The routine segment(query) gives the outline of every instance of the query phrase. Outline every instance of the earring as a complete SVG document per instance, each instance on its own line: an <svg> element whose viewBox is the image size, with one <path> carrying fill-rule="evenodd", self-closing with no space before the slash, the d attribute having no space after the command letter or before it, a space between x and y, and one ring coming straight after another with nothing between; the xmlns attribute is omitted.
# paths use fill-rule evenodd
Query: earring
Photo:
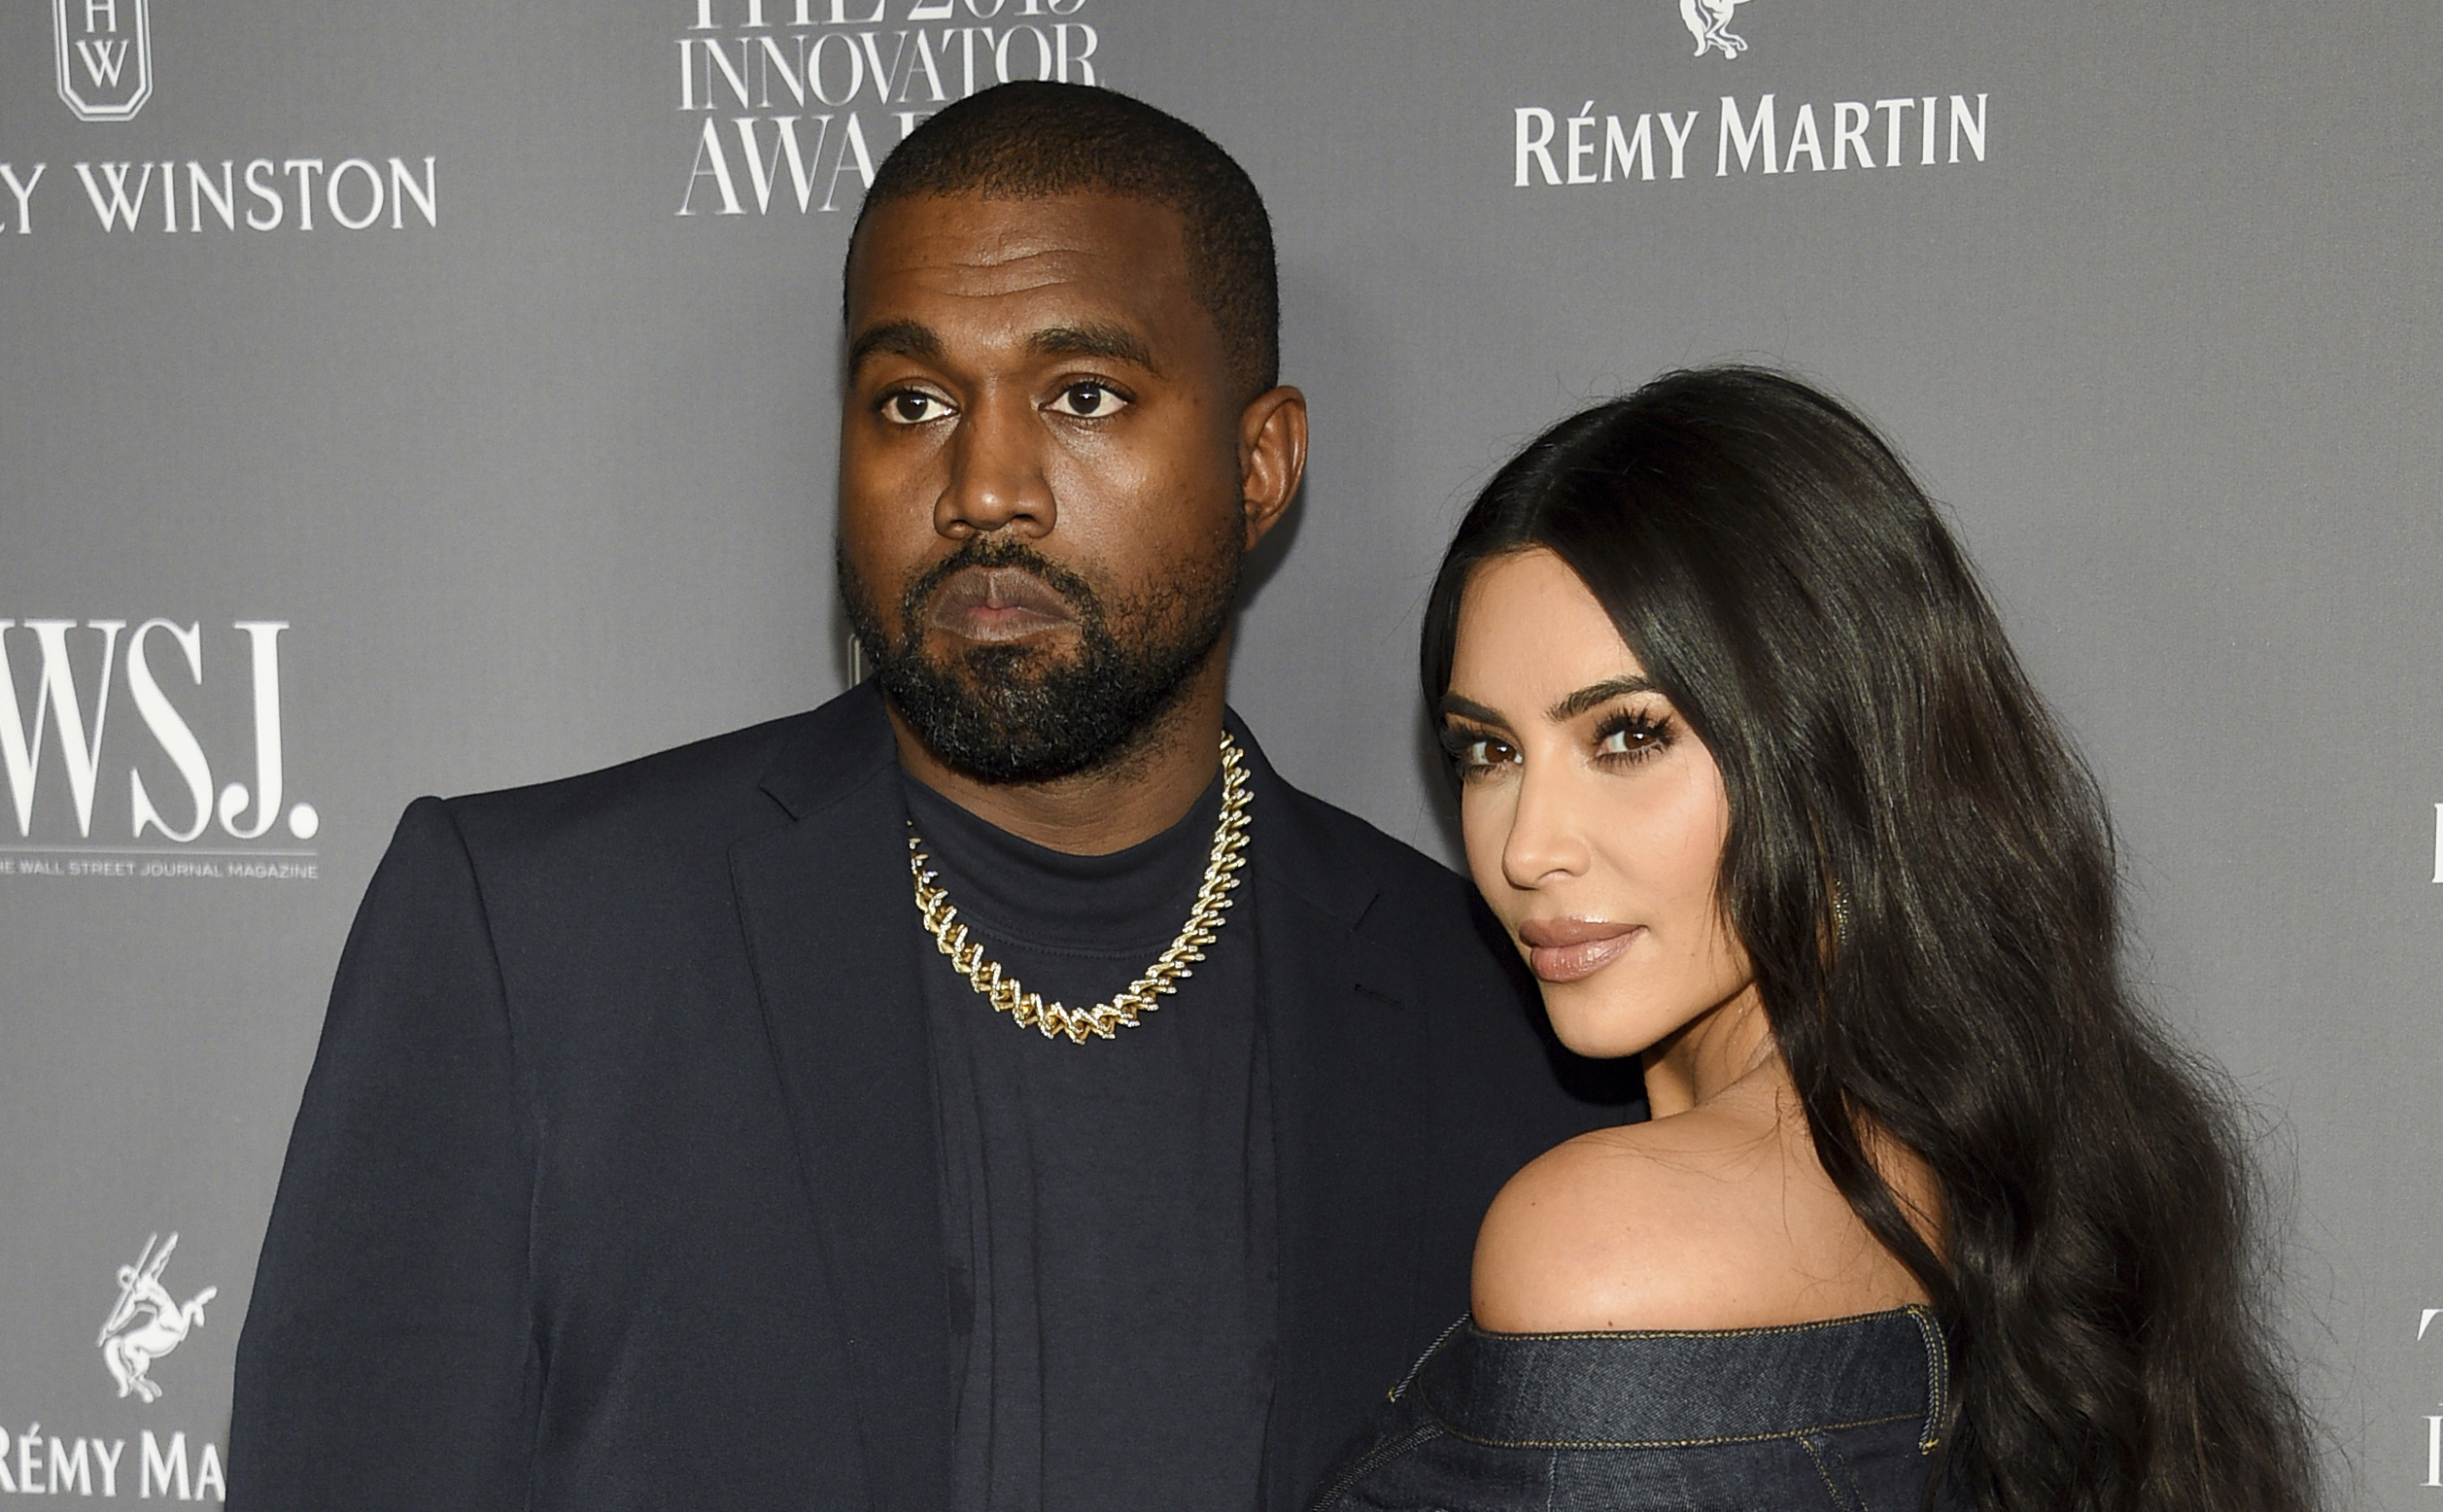
<svg viewBox="0 0 2443 1512"><path fill-rule="evenodd" d="M1844 891L1836 881L1830 887L1830 900L1836 945L1844 944L1848 933L1850 916Z"/></svg>

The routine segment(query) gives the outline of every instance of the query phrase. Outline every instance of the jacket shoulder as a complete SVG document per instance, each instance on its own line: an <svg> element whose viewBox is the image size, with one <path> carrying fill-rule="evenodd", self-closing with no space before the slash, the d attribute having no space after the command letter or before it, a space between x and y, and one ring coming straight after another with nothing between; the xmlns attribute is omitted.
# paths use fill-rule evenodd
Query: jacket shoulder
<svg viewBox="0 0 2443 1512"><path fill-rule="evenodd" d="M759 780L796 738L804 738L813 717L803 713L701 739L594 771L538 783L475 793L438 801L464 828L503 837L522 834L534 839L594 824L645 825L684 822L705 810L753 794L768 808L773 801L759 794Z"/></svg>
<svg viewBox="0 0 2443 1512"><path fill-rule="evenodd" d="M424 826L447 826L477 872L498 883L513 876L600 878L690 856L708 862L740 836L785 821L786 813L757 783L795 721L786 720L705 739L602 770L532 785L443 799L422 799L410 808L399 828L402 841Z"/></svg>
<svg viewBox="0 0 2443 1512"><path fill-rule="evenodd" d="M1280 789L1292 820L1306 831L1313 847L1332 856L1379 888L1379 897L1367 915L1368 924L1377 922L1386 903L1396 905L1394 913L1424 908L1438 911L1454 910L1472 916L1482 911L1472 885L1464 876L1354 813L1283 782Z"/></svg>
<svg viewBox="0 0 2443 1512"><path fill-rule="evenodd" d="M535 784L435 801L479 859L536 854L573 862L605 851L624 859L671 849L726 848L733 841L795 818L853 778L890 761L892 744L877 694L861 686L812 710L730 732L581 774Z"/></svg>
<svg viewBox="0 0 2443 1512"><path fill-rule="evenodd" d="M1308 856L1329 854L1349 875L1370 883L1370 899L1355 927L1367 951L1408 981L1413 1000L1445 1038L1462 1080L1480 1091L1499 1080L1503 1065L1538 1089L1560 1088L1573 1111L1521 1158L1584 1128L1642 1114L1642 1082L1638 1059L1590 1062L1559 1047L1517 948L1467 878L1347 810L1282 783L1286 808L1305 834Z"/></svg>

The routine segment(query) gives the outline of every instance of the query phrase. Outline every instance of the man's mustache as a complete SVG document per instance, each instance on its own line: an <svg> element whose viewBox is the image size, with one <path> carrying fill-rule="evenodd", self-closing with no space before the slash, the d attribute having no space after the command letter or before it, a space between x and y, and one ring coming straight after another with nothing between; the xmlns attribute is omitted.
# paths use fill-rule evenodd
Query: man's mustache
<svg viewBox="0 0 2443 1512"><path fill-rule="evenodd" d="M1066 609L1083 627L1102 623L1103 604L1091 585L1078 573L1055 563L1021 542L991 535L970 536L952 554L912 578L903 596L903 634L914 636L925 616L925 607L949 579L970 568L1022 571L1037 579L1059 598Z"/></svg>

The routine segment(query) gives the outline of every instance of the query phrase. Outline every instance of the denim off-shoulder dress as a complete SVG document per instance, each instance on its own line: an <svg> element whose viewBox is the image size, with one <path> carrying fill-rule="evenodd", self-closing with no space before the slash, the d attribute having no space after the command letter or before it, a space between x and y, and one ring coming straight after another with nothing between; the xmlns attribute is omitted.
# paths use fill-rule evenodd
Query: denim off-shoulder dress
<svg viewBox="0 0 2443 1512"><path fill-rule="evenodd" d="M1501 1334L1456 1323L1394 1390L1367 1443L1326 1479L1313 1512L1916 1512L1925 1505L1948 1378L1942 1333L1927 1309L1916 1307L1817 1323L1737 1330ZM1944 1490L1931 1504L1942 1512L1960 1512L1966 1503Z"/></svg>

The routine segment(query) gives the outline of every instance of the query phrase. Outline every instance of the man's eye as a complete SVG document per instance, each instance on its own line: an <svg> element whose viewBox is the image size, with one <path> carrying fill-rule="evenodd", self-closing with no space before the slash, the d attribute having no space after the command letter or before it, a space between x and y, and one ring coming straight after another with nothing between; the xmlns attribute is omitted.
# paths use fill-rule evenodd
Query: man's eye
<svg viewBox="0 0 2443 1512"><path fill-rule="evenodd" d="M882 402L882 411L885 418L899 424L913 426L942 418L950 412L948 405L937 396L917 391L899 391L887 395Z"/></svg>
<svg viewBox="0 0 2443 1512"><path fill-rule="evenodd" d="M1096 382L1073 383L1060 391L1049 407L1057 412L1081 418L1100 418L1116 413L1130 401L1111 388Z"/></svg>

